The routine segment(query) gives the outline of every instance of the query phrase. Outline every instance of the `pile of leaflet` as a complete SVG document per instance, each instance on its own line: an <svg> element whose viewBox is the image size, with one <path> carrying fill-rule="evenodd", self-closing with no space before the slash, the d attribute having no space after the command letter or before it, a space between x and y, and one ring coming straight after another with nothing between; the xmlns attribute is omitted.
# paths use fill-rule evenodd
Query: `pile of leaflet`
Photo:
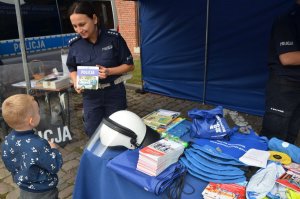
<svg viewBox="0 0 300 199"><path fill-rule="evenodd" d="M139 151L139 157L137 166L137 170L138 170L148 175L152 176L156 176L158 175L168 167L172 164L178 161L178 159L183 152L184 151L184 147L182 144L175 142L171 140L162 139L150 145L145 147Z"/></svg>
<svg viewBox="0 0 300 199"><path fill-rule="evenodd" d="M227 184L209 182L209 183L204 190L203 189L202 195L204 199L245 199L247 181L243 181L245 182L237 183L225 183Z"/></svg>

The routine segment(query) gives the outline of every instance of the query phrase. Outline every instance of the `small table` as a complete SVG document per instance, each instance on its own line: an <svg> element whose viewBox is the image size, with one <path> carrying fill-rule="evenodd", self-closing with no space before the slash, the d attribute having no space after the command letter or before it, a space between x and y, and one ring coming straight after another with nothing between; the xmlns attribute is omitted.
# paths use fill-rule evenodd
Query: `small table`
<svg viewBox="0 0 300 199"><path fill-rule="evenodd" d="M68 86L66 86L59 88L54 89L52 88L45 88L40 85L37 84L38 80L32 80L30 81L31 85L31 90L34 91L40 92L44 95L46 96L49 108L50 114L52 110L51 105L51 98L50 93L54 92L58 92L58 95L60 107L63 111L61 115L62 120L64 125L67 125L70 129L70 110L69 105L70 107L69 96L69 90L72 86L71 82ZM24 89L28 87L26 87L26 83L27 82L24 81L20 82L12 84L13 87L24 88ZM66 94L66 104L64 100L63 99L62 101L60 96L64 93Z"/></svg>

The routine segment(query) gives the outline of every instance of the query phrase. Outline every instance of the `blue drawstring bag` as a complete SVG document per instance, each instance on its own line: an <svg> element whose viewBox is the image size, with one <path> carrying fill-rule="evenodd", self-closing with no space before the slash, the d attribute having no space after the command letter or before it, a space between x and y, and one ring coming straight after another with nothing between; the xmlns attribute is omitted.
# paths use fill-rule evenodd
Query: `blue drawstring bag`
<svg viewBox="0 0 300 199"><path fill-rule="evenodd" d="M248 150L252 148L266 151L267 149L268 151L268 140L267 138L263 136L259 136L251 129L249 129L249 133L248 134L242 133L239 132L239 128L234 127L233 129L232 127L232 133L229 139L217 140L215 140L196 138L190 141L194 143L194 148L205 149L206 152L211 153L218 154L216 151L222 152L222 157L224 153L225 154L230 157L237 159L238 159L245 154ZM206 147L203 148L202 146L206 146ZM207 146L210 146L210 148L208 147Z"/></svg>
<svg viewBox="0 0 300 199"><path fill-rule="evenodd" d="M192 148L190 148L191 151L200 156L204 159L208 161L217 163L225 165L244 166L245 164L239 161L239 160L228 155L218 151L209 145L199 146L193 143Z"/></svg>
<svg viewBox="0 0 300 199"><path fill-rule="evenodd" d="M237 166L219 163L217 163L213 161L208 160L200 156L196 153L190 150L185 150L184 155L185 153L185 158L194 165L200 169L208 174L224 175L228 176L233 175L243 175L246 173Z"/></svg>
<svg viewBox="0 0 300 199"><path fill-rule="evenodd" d="M233 175L223 176L216 174L208 173L202 170L197 167L184 157L183 157L179 160L181 164L182 164L186 167L187 167L188 172L195 177L207 182L222 183L236 183L245 181L246 179L244 175Z"/></svg>
<svg viewBox="0 0 300 199"><path fill-rule="evenodd" d="M226 121L223 117L223 107L221 106L217 106L217 107L211 110L205 110L193 109L189 111L188 110L188 115L192 120L191 133L191 137L194 138L218 139L223 139L226 135L230 136L231 132L231 130L228 125Z"/></svg>

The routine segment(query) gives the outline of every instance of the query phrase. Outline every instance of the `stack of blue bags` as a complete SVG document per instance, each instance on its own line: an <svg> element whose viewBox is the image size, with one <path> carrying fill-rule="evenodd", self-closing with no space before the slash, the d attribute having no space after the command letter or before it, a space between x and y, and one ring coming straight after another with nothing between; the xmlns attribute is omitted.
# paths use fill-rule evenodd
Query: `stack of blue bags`
<svg viewBox="0 0 300 199"><path fill-rule="evenodd" d="M187 167L188 172L192 175L200 179L208 182L223 183L235 183L242 182L246 180L245 173L241 168L245 165L241 162L230 156L218 151L212 147L208 145L200 146L194 143L190 148L185 150L184 154L185 156L180 159L180 162Z"/></svg>
<svg viewBox="0 0 300 199"><path fill-rule="evenodd" d="M189 142L193 143L190 148L185 150L184 155L179 161L185 166L190 174L198 178L208 182L221 183L237 183L246 181L245 173L246 165L238 160L238 159L248 151L251 148L262 150L268 150L268 139L265 137L260 137L250 128L243 132L240 127L229 128L223 116L223 108L219 106L211 110L200 110L194 109L188 112L189 117L193 119L192 123Z"/></svg>

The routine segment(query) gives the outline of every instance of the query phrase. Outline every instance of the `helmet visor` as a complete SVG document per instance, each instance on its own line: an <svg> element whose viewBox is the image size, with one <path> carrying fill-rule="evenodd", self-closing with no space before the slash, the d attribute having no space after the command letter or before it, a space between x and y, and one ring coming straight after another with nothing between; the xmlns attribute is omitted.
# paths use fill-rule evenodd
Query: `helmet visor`
<svg viewBox="0 0 300 199"><path fill-rule="evenodd" d="M110 131L112 130L108 127L107 127L102 121L96 130L93 135L90 139L86 146L86 149L99 157L103 157L102 156L106 151L108 147L109 146L113 143L114 143L117 138L117 134L116 133L112 133L106 132L104 131ZM101 142L100 137L101 133L109 133L109 136L106 136L105 138L105 142L103 145Z"/></svg>

